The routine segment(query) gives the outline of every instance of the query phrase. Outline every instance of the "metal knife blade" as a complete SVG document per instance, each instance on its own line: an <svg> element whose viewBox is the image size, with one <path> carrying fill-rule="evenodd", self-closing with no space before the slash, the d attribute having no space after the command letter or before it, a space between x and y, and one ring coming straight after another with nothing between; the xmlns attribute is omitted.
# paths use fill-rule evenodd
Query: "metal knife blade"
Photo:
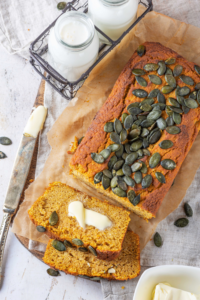
<svg viewBox="0 0 200 300"><path fill-rule="evenodd" d="M22 192L28 175L33 154L37 138L29 137L23 135L15 160L13 169L8 188L6 198L4 204L3 211L9 213L13 214L17 208L19 203Z"/></svg>

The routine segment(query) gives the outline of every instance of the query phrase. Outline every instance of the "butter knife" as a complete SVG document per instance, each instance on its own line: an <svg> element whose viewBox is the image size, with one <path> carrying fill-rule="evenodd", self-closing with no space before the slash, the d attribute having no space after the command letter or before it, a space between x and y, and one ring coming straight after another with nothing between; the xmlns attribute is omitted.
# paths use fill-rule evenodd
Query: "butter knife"
<svg viewBox="0 0 200 300"><path fill-rule="evenodd" d="M14 165L9 184L3 208L3 218L0 229L0 287L1 287L3 275L2 274L3 270L2 269L3 257L5 245L11 219L17 208L19 204L20 198L28 175L36 142L39 132L43 127L46 118L47 110L44 106L38 106L31 115L24 130L23 136L21 140L17 154L15 160Z"/></svg>

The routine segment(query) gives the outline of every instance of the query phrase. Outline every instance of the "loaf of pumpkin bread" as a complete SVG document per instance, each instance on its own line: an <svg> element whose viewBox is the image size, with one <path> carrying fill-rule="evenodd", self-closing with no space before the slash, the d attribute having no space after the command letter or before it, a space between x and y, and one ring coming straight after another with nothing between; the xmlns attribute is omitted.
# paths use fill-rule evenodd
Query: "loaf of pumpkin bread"
<svg viewBox="0 0 200 300"><path fill-rule="evenodd" d="M81 252L76 249L78 248L66 247L65 251L60 251L56 250L53 246L53 240L49 240L43 259L43 261L47 264L52 268L63 271L68 274L77 275L81 277L93 280L98 280L104 278L110 280L126 280L134 278L138 276L140 272L140 257L139 236L130 231L127 231L124 241L122 250L118 258L112 261L100 260L92 254L88 252Z"/></svg>
<svg viewBox="0 0 200 300"><path fill-rule="evenodd" d="M158 43L146 42L137 49L127 64L116 82L110 95L95 117L72 158L70 164L71 171L76 177L110 198L115 200L127 208L145 219L150 219L155 216L166 194L170 188L199 131L200 104L200 67L188 61L172 50Z"/></svg>
<svg viewBox="0 0 200 300"><path fill-rule="evenodd" d="M30 218L35 225L39 226L39 231L42 225L43 231L50 237L64 242L65 243L70 243L74 246L81 246L82 249L87 248L95 253L99 259L112 260L118 257L122 248L122 244L127 230L130 219L130 212L122 208L110 204L106 201L101 201L93 197L91 197L64 184L59 182L54 182L48 187L43 195L36 200L28 212ZM68 205L75 201L79 201L83 203L84 208L97 212L108 217L111 222L111 226L106 228L105 230L101 230L91 225L86 225L85 229L80 226L76 218L68 215ZM57 216L55 224L50 223L50 217L53 213Z"/></svg>

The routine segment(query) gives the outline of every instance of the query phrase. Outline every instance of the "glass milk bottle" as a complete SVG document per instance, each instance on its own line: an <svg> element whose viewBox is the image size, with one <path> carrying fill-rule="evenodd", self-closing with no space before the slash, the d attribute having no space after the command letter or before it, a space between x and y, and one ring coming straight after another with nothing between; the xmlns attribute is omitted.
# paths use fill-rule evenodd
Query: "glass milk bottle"
<svg viewBox="0 0 200 300"><path fill-rule="evenodd" d="M86 14L78 12L71 11L63 14L56 22L55 26L51 29L49 37L48 46L48 60L51 66L59 73L65 78L70 81L74 81L78 80L83 73L94 63L97 58L98 54L99 46L99 39L93 23L89 17Z"/></svg>
<svg viewBox="0 0 200 300"><path fill-rule="evenodd" d="M88 13L91 18L93 22L99 29L105 33L113 40L117 40L123 33L136 19L138 4L138 0L88 0ZM100 40L105 43L110 43L103 36L99 34Z"/></svg>

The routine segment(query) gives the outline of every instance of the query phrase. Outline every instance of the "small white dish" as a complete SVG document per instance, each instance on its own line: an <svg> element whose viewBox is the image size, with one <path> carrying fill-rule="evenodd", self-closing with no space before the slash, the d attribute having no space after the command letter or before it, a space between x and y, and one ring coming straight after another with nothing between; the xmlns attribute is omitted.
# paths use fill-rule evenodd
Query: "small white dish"
<svg viewBox="0 0 200 300"><path fill-rule="evenodd" d="M188 266L172 265L165 265L163 266L153 267L146 270L142 275L136 287L134 295L133 300L151 300L152 292L155 286L159 283L169 283L172 287L184 290L195 294L200 296L200 268L192 267Z"/></svg>

